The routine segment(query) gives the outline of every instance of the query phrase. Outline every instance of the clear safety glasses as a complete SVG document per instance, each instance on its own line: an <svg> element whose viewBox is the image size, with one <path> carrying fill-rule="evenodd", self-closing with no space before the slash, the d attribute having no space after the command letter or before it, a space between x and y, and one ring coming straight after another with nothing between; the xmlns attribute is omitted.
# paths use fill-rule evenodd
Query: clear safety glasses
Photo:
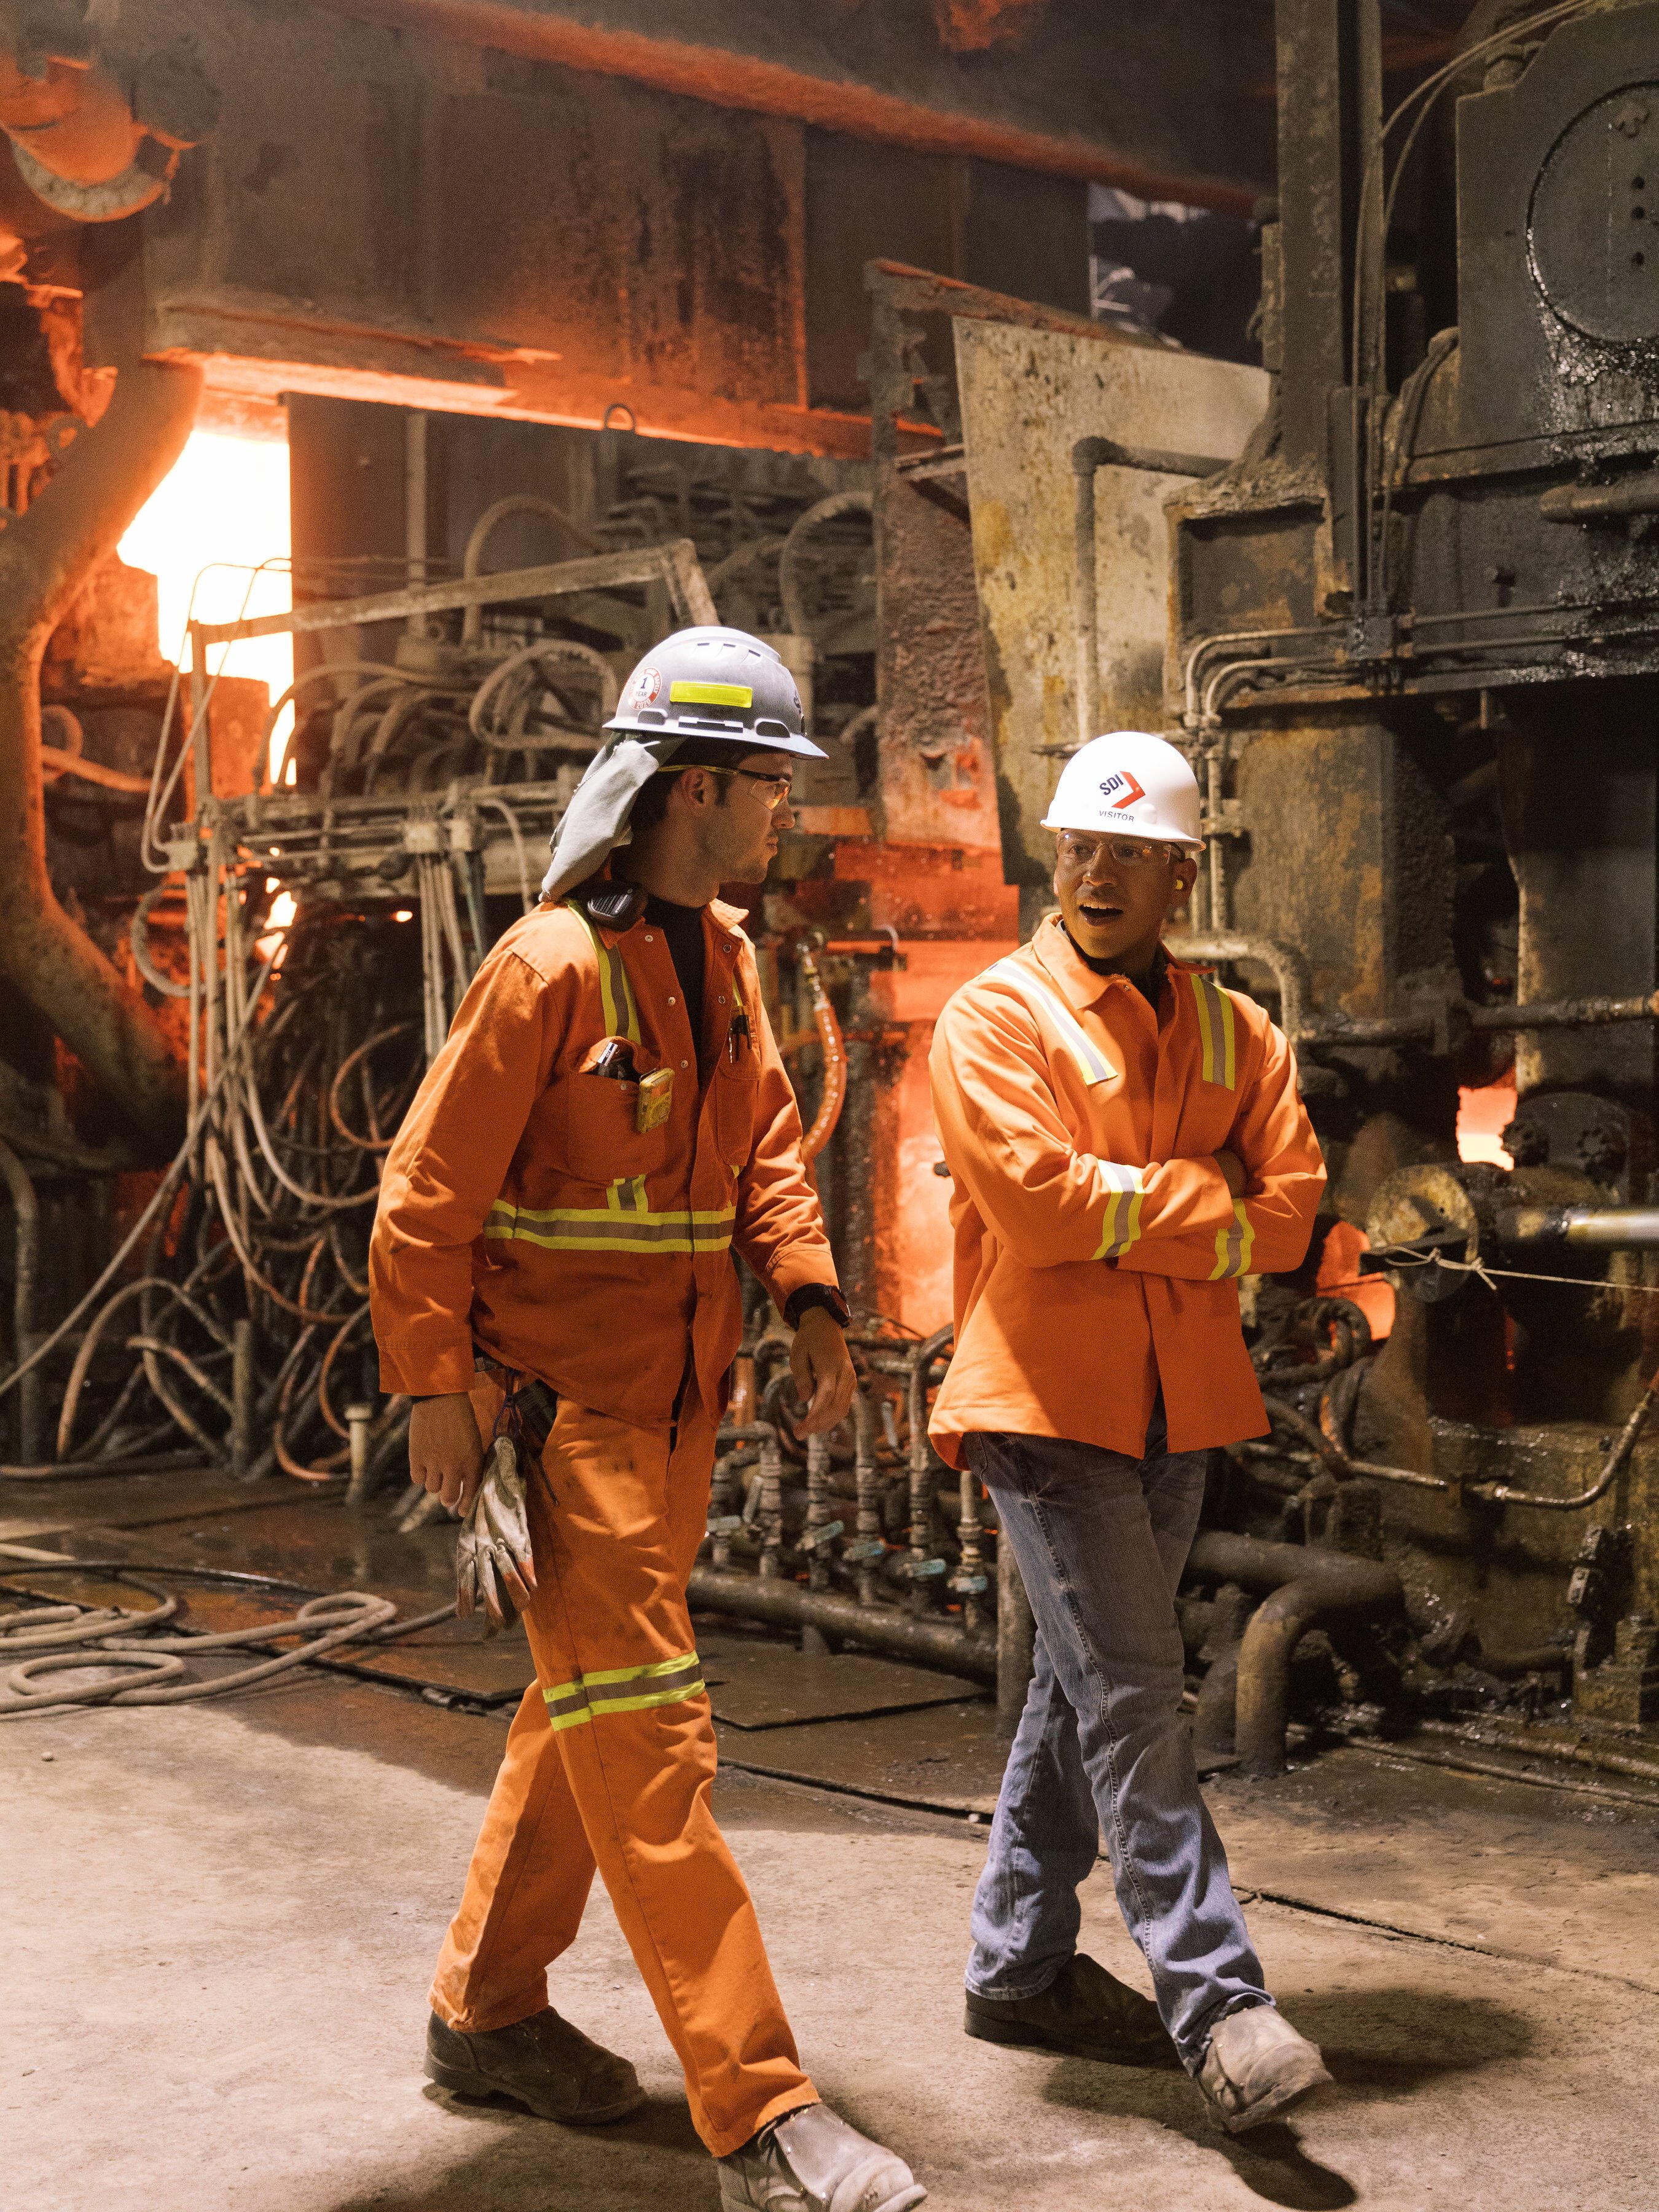
<svg viewBox="0 0 1659 2212"><path fill-rule="evenodd" d="M1085 874L1108 856L1114 865L1127 870L1139 869L1158 860L1167 862L1180 859L1180 848L1165 841L1139 841L1124 838L1103 838L1070 831L1060 831L1056 836L1060 859L1069 868Z"/></svg>
<svg viewBox="0 0 1659 2212"><path fill-rule="evenodd" d="M755 794L768 811L775 812L788 797L793 778L787 775L769 775L739 767L709 767L703 763L696 764L710 775L743 776L755 785ZM670 772L674 772L672 762L669 765Z"/></svg>

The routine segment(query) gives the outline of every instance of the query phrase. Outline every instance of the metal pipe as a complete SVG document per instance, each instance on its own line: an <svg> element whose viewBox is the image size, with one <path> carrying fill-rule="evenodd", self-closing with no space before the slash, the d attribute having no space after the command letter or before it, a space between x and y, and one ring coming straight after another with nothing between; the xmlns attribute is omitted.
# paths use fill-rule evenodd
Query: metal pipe
<svg viewBox="0 0 1659 2212"><path fill-rule="evenodd" d="M743 1524L740 1489L734 1454L721 1454L714 1462L707 1526L710 1559L716 1570L725 1570L731 1563L731 1537Z"/></svg>
<svg viewBox="0 0 1659 2212"><path fill-rule="evenodd" d="M1188 1572L1269 1592L1246 1631L1239 1650L1237 1701L1237 1749L1246 1776L1268 1777L1285 1769L1291 1659L1302 1637L1323 1619L1399 1608L1404 1604L1401 1579L1393 1570L1372 1561L1317 1547L1276 1543L1223 1531L1200 1530L1188 1557Z"/></svg>
<svg viewBox="0 0 1659 2212"><path fill-rule="evenodd" d="M0 1141L0 1179L3 1179L10 1198L15 1223L14 1361L21 1366L35 1347L35 1306L40 1251L40 1226L39 1202L31 1179L15 1152ZM19 1462L33 1466L44 1455L45 1368L37 1365L23 1375L19 1388Z"/></svg>
<svg viewBox="0 0 1659 2212"><path fill-rule="evenodd" d="M982 1595L989 1585L980 1542L983 1528L979 1516L979 1483L970 1469L960 1470L958 1490L959 1509L957 1528L960 1555L957 1573L951 1578L949 1587L961 1600L965 1626L971 1631L978 1626L983 1608Z"/></svg>
<svg viewBox="0 0 1659 2212"><path fill-rule="evenodd" d="M1646 996L1621 999L1593 997L1506 1006L1468 1006L1453 1000L1452 1011L1461 1012L1473 1030L1485 1034L1600 1026L1626 1022L1659 1019L1659 993ZM1336 1048L1433 1042L1438 1024L1433 1013L1425 1012L1393 1017L1352 1019L1339 1015L1309 1027L1303 1031L1304 1041Z"/></svg>
<svg viewBox="0 0 1659 2212"><path fill-rule="evenodd" d="M1310 1449L1306 1459L1325 1467L1340 1478L1376 1480L1404 1486L1445 1492L1454 1487L1448 1480L1417 1470L1352 1459L1336 1431L1329 1391L1322 1395L1319 1423L1316 1423L1283 1399L1264 1390L1263 1403L1271 1421L1303 1437ZM1291 1452L1283 1455L1297 1459L1304 1455Z"/></svg>
<svg viewBox="0 0 1659 2212"><path fill-rule="evenodd" d="M181 1073L173 1041L141 998L59 906L47 872L41 771L40 673L46 645L68 607L181 452L195 416L203 380L200 369L138 360L121 367L110 404L96 426L76 439L48 488L0 537L0 973L15 983L151 1147L167 1158L177 1146L185 1108Z"/></svg>
<svg viewBox="0 0 1659 2212"><path fill-rule="evenodd" d="M1471 1027L1481 1032L1592 1026L1630 1021L1659 1018L1659 992L1644 996L1624 998L1588 997L1510 1006L1472 1006L1468 1010Z"/></svg>
<svg viewBox="0 0 1659 2212"><path fill-rule="evenodd" d="M877 1603L878 1566L886 1553L881 1515L881 1487L877 1442L878 1417L876 1407L867 1386L860 1387L854 1403L857 1514L854 1543L843 1547L842 1558L854 1565L858 1602L862 1608Z"/></svg>
<svg viewBox="0 0 1659 2212"><path fill-rule="evenodd" d="M811 1590L796 1583L720 1571L699 1565L691 1571L687 1595L693 1609L706 1609L793 1628L809 1626L851 1640L872 1651L941 1668L990 1685L997 1680L997 1641L983 1631L969 1634L940 1619L919 1620L893 1607L866 1607L848 1597Z"/></svg>
<svg viewBox="0 0 1659 2212"><path fill-rule="evenodd" d="M1492 1749L1581 1765L1654 1783L1659 1781L1659 1759L1645 1759L1605 1744L1576 1739L1565 1741L1513 1723L1480 1722L1455 1723L1425 1717L1418 1725L1422 1733L1455 1738Z"/></svg>
<svg viewBox="0 0 1659 2212"><path fill-rule="evenodd" d="M1498 1211L1498 1231L1504 1243L1522 1246L1541 1243L1559 1243L1600 1250L1659 1249L1659 1208L1583 1208L1522 1207Z"/></svg>
<svg viewBox="0 0 1659 2212"><path fill-rule="evenodd" d="M1559 1511L1583 1510L1598 1502L1610 1488L1630 1456L1647 1422L1659 1392L1659 1374L1656 1370L1608 1452L1596 1481L1575 1497L1559 1498L1528 1492L1506 1484L1469 1484L1469 1491L1486 1501Z"/></svg>
<svg viewBox="0 0 1659 2212"><path fill-rule="evenodd" d="M369 1443L375 1407L371 1403L353 1403L344 1409L349 1429L349 1474L345 1501L350 1506L361 1505L367 1498L369 1474Z"/></svg>
<svg viewBox="0 0 1659 2212"><path fill-rule="evenodd" d="M829 1494L830 1468L830 1439L827 1434L817 1433L807 1438L807 1510L801 1547L808 1553L808 1586L816 1590L827 1590L830 1586L830 1557L824 1547L842 1525L831 1520Z"/></svg>
<svg viewBox="0 0 1659 2212"><path fill-rule="evenodd" d="M313 602L283 611L202 626L203 641L211 644L274 635L307 634L495 603L605 590L619 585L656 582L665 584L678 617L687 623L713 623L718 619L691 540L680 541L517 571L445 581L348 600Z"/></svg>
<svg viewBox="0 0 1659 2212"><path fill-rule="evenodd" d="M757 1518L761 1520L763 1551L760 1574L769 1581L781 1574L782 1514L781 1454L777 1429L769 1421L752 1421L739 1425L722 1425L717 1441L722 1449L738 1443L754 1443L760 1446L760 1496Z"/></svg>
<svg viewBox="0 0 1659 2212"><path fill-rule="evenodd" d="M1074 479L1074 626L1076 646L1076 724L1078 745L1087 744L1094 734L1099 692L1096 505L1095 487L1097 440L1084 437L1073 447L1072 460Z"/></svg>
<svg viewBox="0 0 1659 2212"><path fill-rule="evenodd" d="M1305 961L1298 951L1272 940L1227 933L1208 932L1190 937L1171 937L1170 948L1179 958L1215 962L1248 960L1267 966L1273 972L1280 996L1280 1028L1292 1043L1314 1033L1307 1026L1310 986Z"/></svg>
<svg viewBox="0 0 1659 2212"><path fill-rule="evenodd" d="M499 522L515 514L535 514L556 521L580 544L597 555L610 551L604 540L586 528L552 500L538 494L525 493L506 496L489 507L473 526L463 553L463 577L468 580L477 579L487 540ZM476 644L482 631L482 601L469 605L464 617L461 636L464 646Z"/></svg>
<svg viewBox="0 0 1659 2212"><path fill-rule="evenodd" d="M1225 932L1230 921L1224 841L1216 826L1223 819L1223 775L1225 741L1218 738L1205 749L1205 817L1207 829L1208 927L1214 932Z"/></svg>
<svg viewBox="0 0 1659 2212"><path fill-rule="evenodd" d="M1554 487L1543 493L1538 502L1541 518L1553 522L1582 525L1659 513L1659 471L1647 471L1606 485L1572 484Z"/></svg>

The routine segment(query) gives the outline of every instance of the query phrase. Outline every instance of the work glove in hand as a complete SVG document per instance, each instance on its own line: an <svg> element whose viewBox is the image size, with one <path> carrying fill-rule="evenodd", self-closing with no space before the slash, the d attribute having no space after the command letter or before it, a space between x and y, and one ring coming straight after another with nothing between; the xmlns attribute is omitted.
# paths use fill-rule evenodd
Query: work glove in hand
<svg viewBox="0 0 1659 2212"><path fill-rule="evenodd" d="M505 1433L495 1439L486 1460L477 1490L463 1522L457 1546L457 1613L465 1619L481 1607L485 1617L485 1638L493 1637L507 1625L514 1612L525 1610L536 1582L527 1515L525 1480L514 1440Z"/></svg>

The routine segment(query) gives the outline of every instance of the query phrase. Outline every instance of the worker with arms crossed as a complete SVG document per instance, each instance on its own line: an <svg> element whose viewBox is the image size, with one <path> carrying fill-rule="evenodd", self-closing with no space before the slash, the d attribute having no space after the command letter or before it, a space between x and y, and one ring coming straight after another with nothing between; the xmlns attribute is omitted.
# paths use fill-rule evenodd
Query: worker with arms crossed
<svg viewBox="0 0 1659 2212"><path fill-rule="evenodd" d="M432 1991L427 2073L453 2091L503 2094L567 2124L620 2118L644 2101L633 2065L593 2044L548 2005L546 1967L572 1943L597 1869L681 2063L695 2125L716 2159L726 2212L903 2212L925 2195L902 2161L831 2114L801 2069L745 1886L710 1809L716 1747L684 1593L706 1523L717 1428L742 1322L732 1248L751 1266L796 1332L791 1361L811 1434L840 1423L855 1390L833 1261L802 1156L798 1108L763 1009L753 951L719 885L761 880L777 847L795 761L823 756L805 736L796 686L774 650L743 633L710 626L669 637L637 667L558 831L540 905L510 928L484 961L387 1157L371 1251L371 1290L384 1389L411 1395L410 1478L459 1510L472 1501L488 1438L506 1424L525 1442L529 1564L517 1588L538 1674L516 1717Z"/></svg>
<svg viewBox="0 0 1659 2212"><path fill-rule="evenodd" d="M1030 1598L1037 1631L1034 1677L1006 1771L973 1913L966 2023L970 2036L1127 2063L1168 2063L1171 2041L1218 2122L1233 2133L1258 2124L1329 2078L1316 2051L1272 2006L1202 1796L1181 1712L1184 1658L1173 1600L1199 1518L1212 1449L1267 1429L1241 1328L1236 1280L1247 1271L1289 1271L1304 1259L1325 1176L1286 1040L1256 1005L1168 955L1161 937L1171 911L1190 894L1200 848L1198 787L1182 754L1157 737L1121 732L1089 742L1066 763L1043 826L1057 832L1056 917L954 996L938 1024L931 1061L935 1115L952 1179L957 1347L932 1420L939 1451L984 1482ZM1078 1952L1079 1889L1104 1835L1123 1917L1151 1968L1157 2008Z"/></svg>

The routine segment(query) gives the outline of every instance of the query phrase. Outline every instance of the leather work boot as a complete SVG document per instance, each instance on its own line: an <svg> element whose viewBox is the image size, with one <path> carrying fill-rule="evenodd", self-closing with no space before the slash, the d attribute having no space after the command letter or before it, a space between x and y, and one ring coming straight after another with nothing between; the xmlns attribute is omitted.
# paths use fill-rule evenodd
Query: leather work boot
<svg viewBox="0 0 1659 2212"><path fill-rule="evenodd" d="M487 2033L465 2033L451 2028L434 2012L428 2027L425 2075L449 2092L474 2097L500 2094L514 2100L540 2117L568 2124L585 2125L617 2120L638 2110L647 2101L631 2063L603 2049L549 2007L515 2024Z"/></svg>
<svg viewBox="0 0 1659 2212"><path fill-rule="evenodd" d="M768 2125L738 2151L716 2161L722 2212L908 2212L927 2195L900 2157L861 2135L820 2102L795 2110Z"/></svg>
<svg viewBox="0 0 1659 2212"><path fill-rule="evenodd" d="M1196 2078L1213 2120L1229 2133L1239 2134L1285 2112L1291 2105L1332 2080L1317 2046L1301 2035L1271 2005L1256 2005L1229 2014L1214 2029Z"/></svg>
<svg viewBox="0 0 1659 2212"><path fill-rule="evenodd" d="M1176 2049L1152 2002L1124 1984L1085 1954L1073 1955L1047 1989L1031 1997L999 2001L968 1994L964 2031L969 2036L1000 2044L1045 2050L1123 2065L1175 2067L1180 2063Z"/></svg>

